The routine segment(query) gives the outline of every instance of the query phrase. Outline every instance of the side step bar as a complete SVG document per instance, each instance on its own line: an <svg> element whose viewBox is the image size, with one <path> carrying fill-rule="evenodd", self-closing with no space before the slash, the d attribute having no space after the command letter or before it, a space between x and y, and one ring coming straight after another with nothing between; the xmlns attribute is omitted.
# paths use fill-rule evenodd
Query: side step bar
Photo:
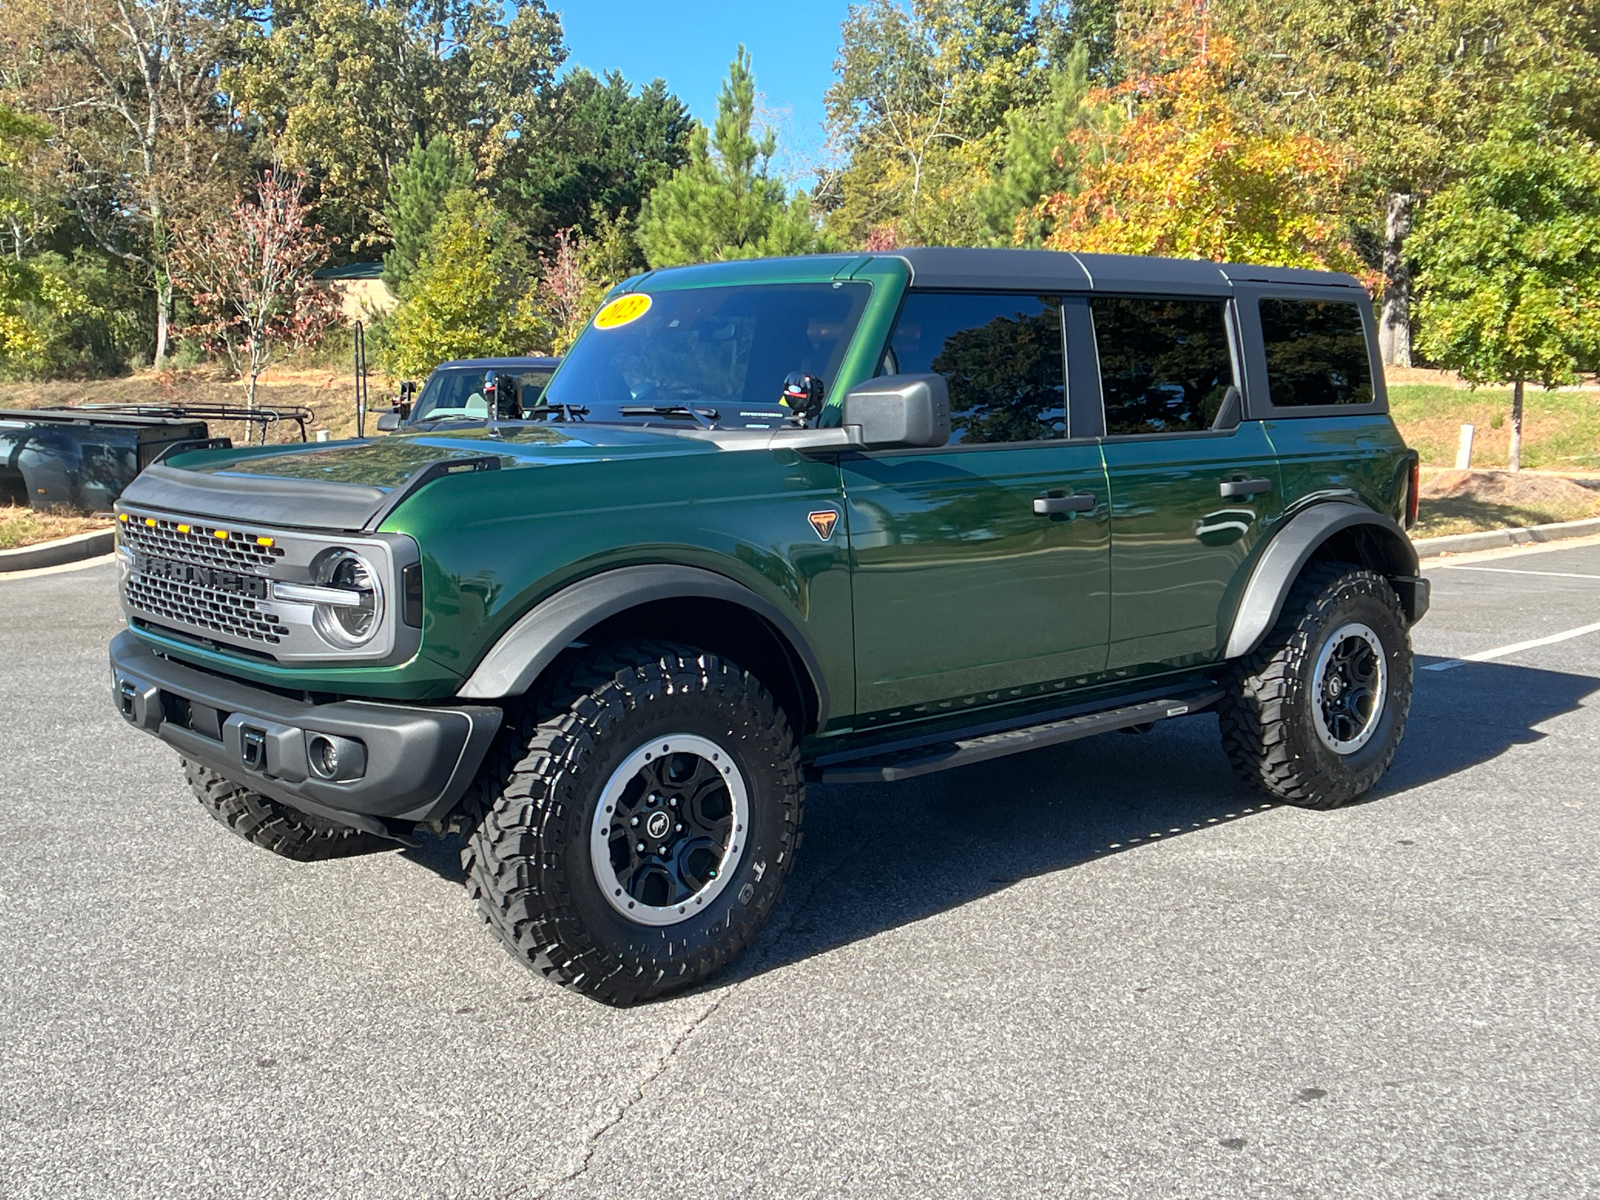
<svg viewBox="0 0 1600 1200"><path fill-rule="evenodd" d="M925 746L874 759L841 762L821 768L820 783L893 782L1075 740L1108 731L1123 729L1204 710L1217 702L1224 694L1220 688L1088 713L1064 719Z"/></svg>

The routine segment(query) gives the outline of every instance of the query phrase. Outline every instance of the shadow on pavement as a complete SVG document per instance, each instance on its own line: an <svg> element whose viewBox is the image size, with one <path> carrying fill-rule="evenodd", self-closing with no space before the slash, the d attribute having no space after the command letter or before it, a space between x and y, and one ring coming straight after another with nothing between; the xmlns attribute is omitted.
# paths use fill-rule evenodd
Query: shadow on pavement
<svg viewBox="0 0 1600 1200"><path fill-rule="evenodd" d="M1062 871L1087 861L1227 823L1275 807L1237 780L1223 755L1212 715L1158 724L1148 735L1110 734L895 785L868 784L808 787L805 840L784 902L767 933L747 957L714 981L717 985L752 977L988 896L1022 879ZM1438 672L1419 669L1409 728L1394 766L1367 803L1458 774L1519 745L1541 740L1540 724L1575 709L1600 688L1600 679L1486 662ZM429 841L405 856L447 878L460 880L459 843L454 838ZM1419 668L1440 659L1418 657Z"/></svg>

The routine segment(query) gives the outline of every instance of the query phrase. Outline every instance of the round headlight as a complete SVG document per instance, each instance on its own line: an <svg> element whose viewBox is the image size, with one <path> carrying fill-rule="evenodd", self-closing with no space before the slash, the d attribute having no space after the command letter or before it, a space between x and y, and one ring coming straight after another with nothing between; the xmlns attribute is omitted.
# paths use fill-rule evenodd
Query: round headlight
<svg viewBox="0 0 1600 1200"><path fill-rule="evenodd" d="M332 645L351 648L361 646L372 640L381 626L384 609L384 594L378 573L363 556L350 549L336 548L322 552L312 563L312 578L317 585L349 594L349 601L336 604L316 603L313 621L318 633Z"/></svg>

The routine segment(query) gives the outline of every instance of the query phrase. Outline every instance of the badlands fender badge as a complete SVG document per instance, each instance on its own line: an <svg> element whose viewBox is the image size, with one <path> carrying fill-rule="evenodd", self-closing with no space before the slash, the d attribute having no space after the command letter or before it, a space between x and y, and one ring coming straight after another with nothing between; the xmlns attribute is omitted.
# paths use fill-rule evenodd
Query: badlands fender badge
<svg viewBox="0 0 1600 1200"><path fill-rule="evenodd" d="M839 512L830 509L811 512L808 516L809 523L821 540L826 541L830 539L839 518Z"/></svg>

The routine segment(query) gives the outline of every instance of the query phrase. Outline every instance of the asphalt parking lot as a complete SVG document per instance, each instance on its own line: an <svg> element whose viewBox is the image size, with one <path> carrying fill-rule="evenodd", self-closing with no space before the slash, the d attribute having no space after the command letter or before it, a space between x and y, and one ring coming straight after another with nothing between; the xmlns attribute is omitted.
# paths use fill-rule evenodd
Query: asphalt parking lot
<svg viewBox="0 0 1600 1200"><path fill-rule="evenodd" d="M72 1197L1560 1197L1600 1196L1600 888L1600 631L1460 662L1600 622L1600 543L1471 556L1433 568L1434 610L1414 635L1424 670L1397 765L1372 800L1331 814L1262 806L1231 777L1208 715L1166 723L1144 737L1108 736L900 785L811 788L805 847L785 905L754 955L714 987L638 1010L614 1011L534 979L494 945L468 909L449 844L309 866L282 861L231 836L192 802L170 750L121 724L109 702L104 644L119 625L108 565L0 583L0 1197Z"/></svg>

